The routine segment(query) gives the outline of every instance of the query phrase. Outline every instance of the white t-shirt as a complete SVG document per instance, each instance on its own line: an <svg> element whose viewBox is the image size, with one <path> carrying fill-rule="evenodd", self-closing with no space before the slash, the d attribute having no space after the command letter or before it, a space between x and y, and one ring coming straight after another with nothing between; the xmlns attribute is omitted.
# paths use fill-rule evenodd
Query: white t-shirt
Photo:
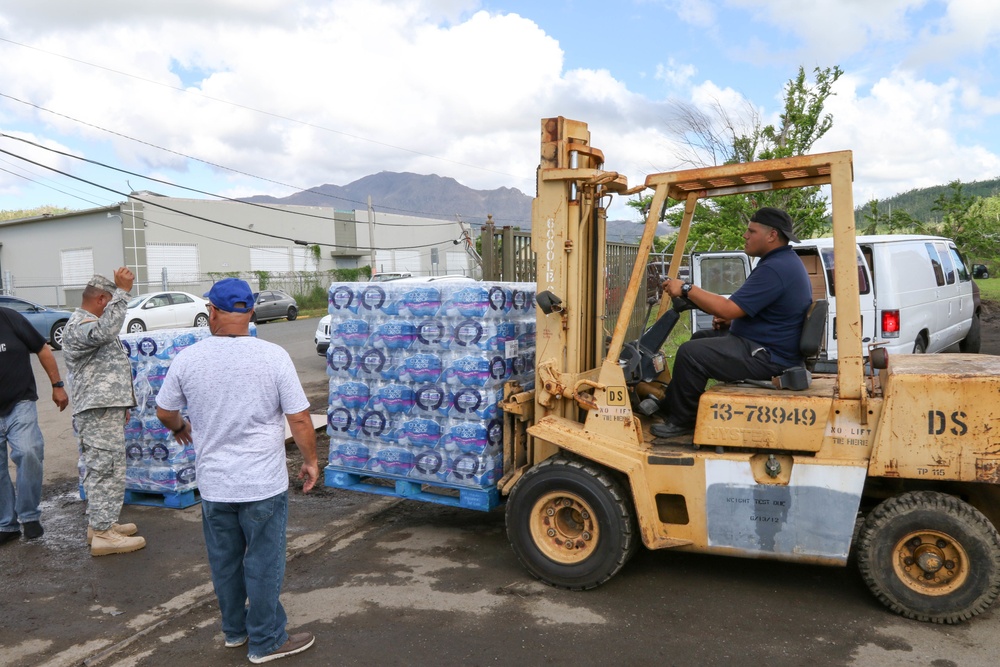
<svg viewBox="0 0 1000 667"><path fill-rule="evenodd" d="M155 402L164 410L180 410L187 406L196 458L197 482L202 498L214 502L247 502L265 499L286 491L289 485L285 453L285 415L308 410L309 404L289 355L278 345L249 336L236 337L212 336L184 349L172 362Z"/></svg>

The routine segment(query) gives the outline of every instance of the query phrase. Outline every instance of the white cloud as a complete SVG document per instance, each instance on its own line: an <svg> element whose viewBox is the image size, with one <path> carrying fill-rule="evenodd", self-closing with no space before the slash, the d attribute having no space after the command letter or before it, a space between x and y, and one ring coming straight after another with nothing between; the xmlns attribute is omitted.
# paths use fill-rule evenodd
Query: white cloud
<svg viewBox="0 0 1000 667"><path fill-rule="evenodd" d="M168 3L138 3L121 0L5 0L0 35L16 35L24 47L0 40L0 92L153 145L146 145L0 97L0 123L97 157L226 195L289 194L289 188L222 171L208 182L211 168L189 161L186 154L300 188L351 181L382 170L440 174L474 188L514 187L533 193L540 118L560 115L588 122L612 169L627 175L634 184L648 173L682 167L681 149L668 134L674 100L729 109L739 118L749 106L767 122L781 109L782 85L801 63L808 70L854 58L828 107L835 113L834 129L822 145L857 150L858 181L886 196L902 189L999 173L990 125L1000 106L989 59L936 73L900 64L923 52L913 36L955 42L953 53L993 48L999 9L961 0L946 4L914 0L799 2L795 0L685 0L633 0L616 36L612 16L597 42L574 23L563 34L562 44L532 19L482 8L486 0L181 0ZM641 95L614 74L641 71L645 66L673 97ZM678 18L643 36L634 32L671 12ZM24 182L0 170L0 188L24 188ZM603 4L575 0L581 16ZM678 37L707 48L690 55ZM645 59L630 55L633 44Z"/></svg>
<svg viewBox="0 0 1000 667"><path fill-rule="evenodd" d="M666 64L658 64L656 67L655 78L659 80L663 80L667 85L673 88L681 88L688 85L697 73L697 69L694 65L676 62L674 58L670 57Z"/></svg>
<svg viewBox="0 0 1000 667"><path fill-rule="evenodd" d="M1000 158L982 145L960 143L955 137L956 105L961 93L961 85L953 80L939 85L917 78L907 71L896 71L875 83L865 95L854 76L846 75L836 84L837 94L829 99L827 107L834 116L834 128L814 147L817 151L853 149L854 155L856 204L872 198L882 199L911 189L943 184L955 179L966 181L994 178L1000 175Z"/></svg>

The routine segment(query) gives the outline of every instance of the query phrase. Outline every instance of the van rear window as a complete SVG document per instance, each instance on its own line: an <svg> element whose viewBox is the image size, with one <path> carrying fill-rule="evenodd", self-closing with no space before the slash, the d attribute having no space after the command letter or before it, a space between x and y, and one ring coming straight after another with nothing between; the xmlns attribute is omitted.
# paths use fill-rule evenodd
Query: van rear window
<svg viewBox="0 0 1000 667"><path fill-rule="evenodd" d="M955 283L956 277L956 273L948 247L943 243L936 243L935 245L942 263L942 267L945 277L946 283L950 285Z"/></svg>
<svg viewBox="0 0 1000 667"><path fill-rule="evenodd" d="M962 283L970 280L969 272L961 255L955 247L949 245L948 249L950 254L957 269L959 279Z"/></svg>
<svg viewBox="0 0 1000 667"><path fill-rule="evenodd" d="M822 248L821 255L826 274L829 293L832 298L836 296L834 273L834 252L832 248ZM860 253L857 255L858 265L858 276L859 294L867 294L871 291L871 287L864 257Z"/></svg>
<svg viewBox="0 0 1000 667"><path fill-rule="evenodd" d="M939 287L945 285L945 276L941 260L933 243L928 242L924 244L927 252L934 272L936 283Z"/></svg>
<svg viewBox="0 0 1000 667"><path fill-rule="evenodd" d="M702 257L701 262L700 286L704 289L717 294L726 295L732 294L746 281L746 269L742 259L735 257Z"/></svg>

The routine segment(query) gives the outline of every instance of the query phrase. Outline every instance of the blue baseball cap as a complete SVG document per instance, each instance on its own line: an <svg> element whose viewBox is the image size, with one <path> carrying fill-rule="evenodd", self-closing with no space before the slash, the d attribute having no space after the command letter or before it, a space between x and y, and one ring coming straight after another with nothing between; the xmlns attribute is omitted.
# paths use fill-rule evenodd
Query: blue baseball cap
<svg viewBox="0 0 1000 667"><path fill-rule="evenodd" d="M204 294L215 308L228 312L247 313L253 309L255 304L253 293L248 283L243 280L235 278L225 278L215 283L209 291Z"/></svg>

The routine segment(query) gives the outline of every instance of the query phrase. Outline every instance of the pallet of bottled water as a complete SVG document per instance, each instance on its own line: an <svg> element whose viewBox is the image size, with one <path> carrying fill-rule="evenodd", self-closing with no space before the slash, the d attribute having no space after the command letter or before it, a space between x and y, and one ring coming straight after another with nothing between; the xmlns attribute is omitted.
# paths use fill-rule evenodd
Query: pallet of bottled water
<svg viewBox="0 0 1000 667"><path fill-rule="evenodd" d="M330 343L326 358L331 390L328 409L329 461L326 471L326 485L481 509L492 509L498 502L496 484L503 472L501 404L504 384L513 379L528 387L533 383L535 351L535 283L489 283L468 281L414 282L402 280L383 283L335 283L329 289ZM373 478L388 481L388 485L369 482Z"/></svg>
<svg viewBox="0 0 1000 667"><path fill-rule="evenodd" d="M156 416L156 397L173 359L185 348L211 335L208 327L159 330L119 335L119 341L130 362L136 403L124 427L126 456L126 503L175 507L185 507L197 503L197 485L195 469L195 453L192 445L182 445L176 441L171 430L163 425ZM81 455L80 464L82 489L83 460ZM251 324L251 335L256 335L256 327Z"/></svg>

